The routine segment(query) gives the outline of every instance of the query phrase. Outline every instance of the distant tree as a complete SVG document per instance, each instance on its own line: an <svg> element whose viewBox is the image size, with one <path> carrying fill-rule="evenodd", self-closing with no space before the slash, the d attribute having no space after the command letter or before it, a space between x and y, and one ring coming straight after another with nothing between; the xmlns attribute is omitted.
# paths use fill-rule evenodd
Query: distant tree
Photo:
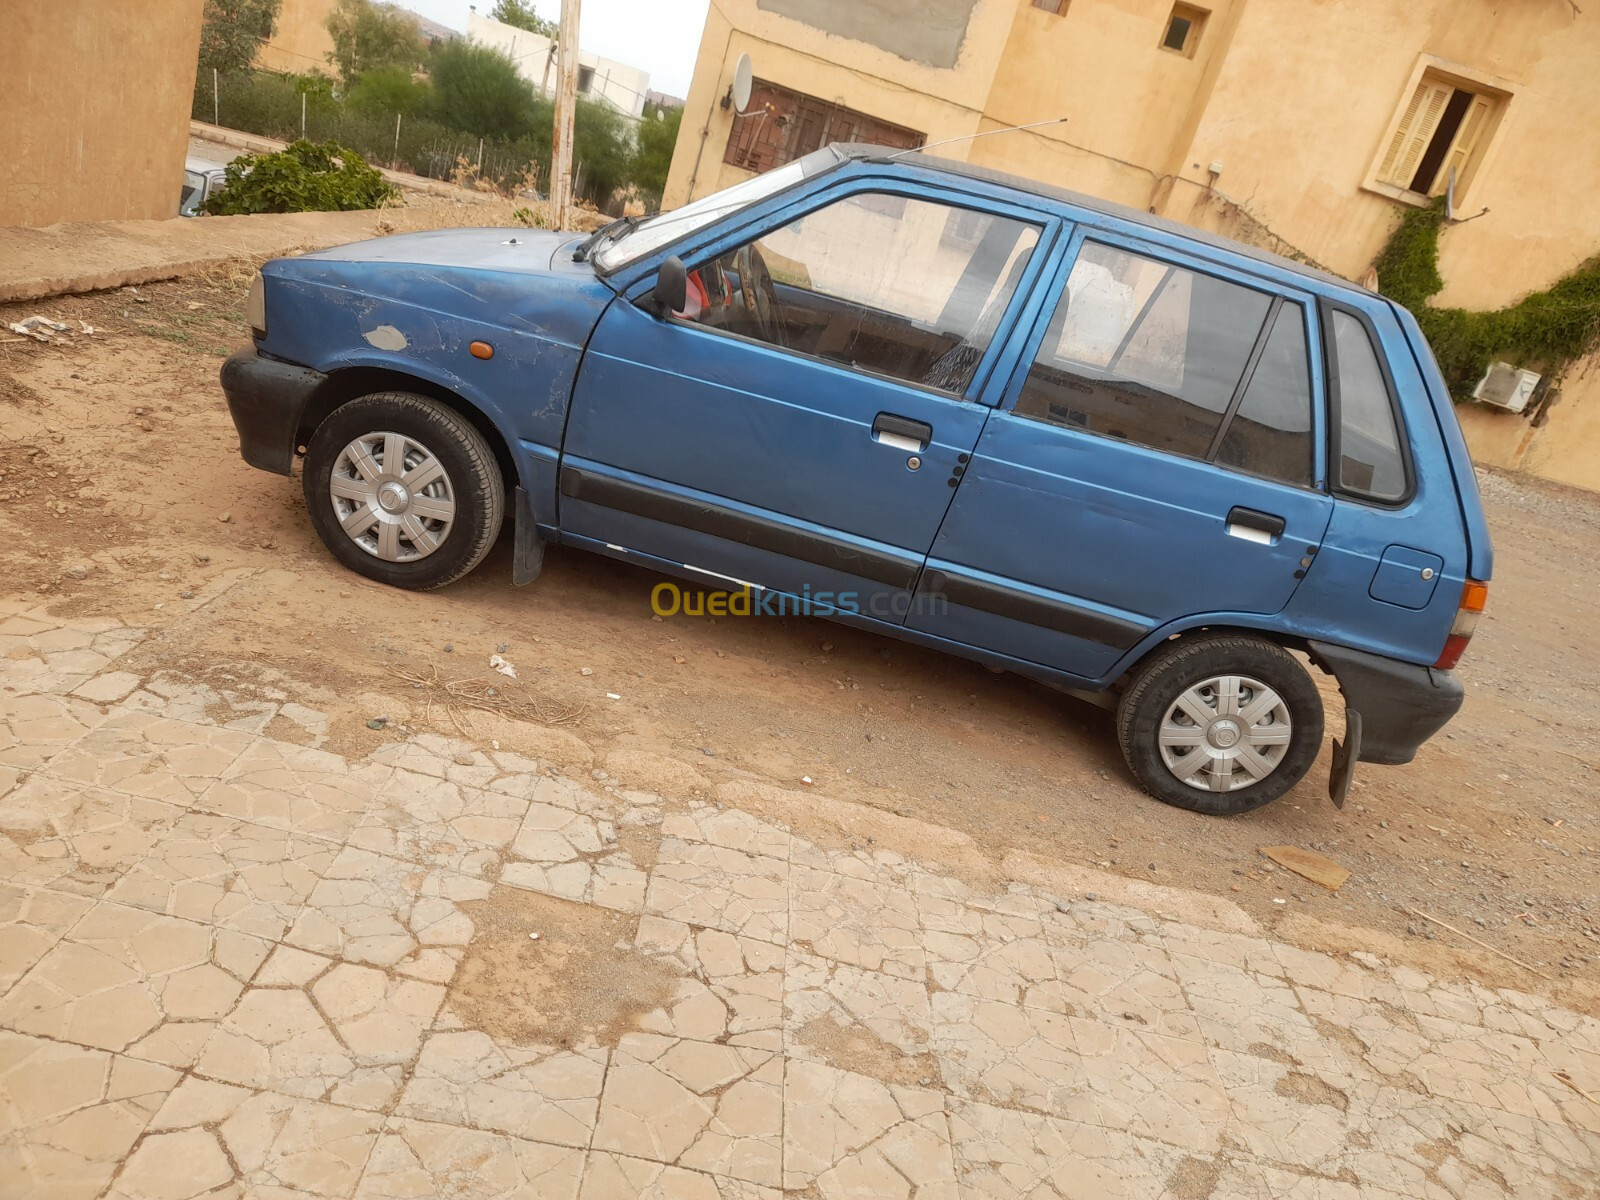
<svg viewBox="0 0 1600 1200"><path fill-rule="evenodd" d="M367 0L337 0L325 23L335 47L327 57L337 68L347 88L364 72L389 67L412 71L420 68L426 59L427 49L413 15Z"/></svg>
<svg viewBox="0 0 1600 1200"><path fill-rule="evenodd" d="M579 97L576 108L573 144L573 169L583 196L598 206L604 205L616 190L626 186L629 181L634 149L627 122L614 106L606 102Z"/></svg>
<svg viewBox="0 0 1600 1200"><path fill-rule="evenodd" d="M432 116L442 124L483 138L513 140L534 134L536 105L532 86L518 74L515 64L506 54L496 49L460 38L435 45L430 59L429 70L433 88Z"/></svg>
<svg viewBox="0 0 1600 1200"><path fill-rule="evenodd" d="M632 179L650 209L659 208L683 115L682 107L663 109L652 106L647 109L636 131L637 145L634 153L631 171Z"/></svg>
<svg viewBox="0 0 1600 1200"><path fill-rule="evenodd" d="M352 111L384 114L391 117L398 112L409 117L420 112L432 103L432 90L427 82L420 82L413 78L412 72L402 67L381 67L363 72L346 94L346 104Z"/></svg>
<svg viewBox="0 0 1600 1200"><path fill-rule="evenodd" d="M528 0L498 0L490 15L493 19L539 35L554 41L557 35L558 25L556 21L540 17Z"/></svg>
<svg viewBox="0 0 1600 1200"><path fill-rule="evenodd" d="M198 62L202 74L214 69L223 74L241 73L251 67L263 43L272 36L281 5L281 0L205 0Z"/></svg>

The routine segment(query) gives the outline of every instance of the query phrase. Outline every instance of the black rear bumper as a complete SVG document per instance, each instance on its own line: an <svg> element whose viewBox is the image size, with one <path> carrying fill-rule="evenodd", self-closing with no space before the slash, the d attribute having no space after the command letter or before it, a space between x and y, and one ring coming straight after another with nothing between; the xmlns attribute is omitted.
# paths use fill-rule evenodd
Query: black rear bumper
<svg viewBox="0 0 1600 1200"><path fill-rule="evenodd" d="M242 458L253 467L286 475L291 472L301 420L311 396L327 378L322 372L261 356L252 345L233 354L221 367L221 382L239 438Z"/></svg>
<svg viewBox="0 0 1600 1200"><path fill-rule="evenodd" d="M1412 761L1418 748L1459 712L1465 696L1462 684L1454 672L1403 662L1318 641L1308 643L1312 659L1335 676L1350 708L1361 714L1359 761L1398 766Z"/></svg>

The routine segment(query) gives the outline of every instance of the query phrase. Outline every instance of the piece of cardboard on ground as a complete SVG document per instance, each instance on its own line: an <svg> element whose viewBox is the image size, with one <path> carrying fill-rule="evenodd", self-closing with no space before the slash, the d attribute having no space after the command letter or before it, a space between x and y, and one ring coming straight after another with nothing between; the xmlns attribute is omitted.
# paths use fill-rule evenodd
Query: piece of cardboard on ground
<svg viewBox="0 0 1600 1200"><path fill-rule="evenodd" d="M1351 872L1336 862L1322 855L1294 846L1261 847L1262 853L1281 866L1330 890L1337 890L1350 878Z"/></svg>

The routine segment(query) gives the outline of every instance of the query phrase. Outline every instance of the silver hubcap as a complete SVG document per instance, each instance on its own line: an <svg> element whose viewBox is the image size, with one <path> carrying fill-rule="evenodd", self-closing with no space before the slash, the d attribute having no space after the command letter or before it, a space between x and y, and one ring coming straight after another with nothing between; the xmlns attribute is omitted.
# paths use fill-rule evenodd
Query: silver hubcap
<svg viewBox="0 0 1600 1200"><path fill-rule="evenodd" d="M338 455L328 485L334 513L346 535L366 552L389 562L408 562L427 557L445 542L455 518L455 500L449 476L433 453L417 441L395 432L374 432L351 441Z"/></svg>
<svg viewBox="0 0 1600 1200"><path fill-rule="evenodd" d="M1247 676L1225 675L1207 679L1183 692L1166 712L1159 734L1160 753L1166 766L1182 783L1198 789L1223 792L1256 784L1279 767L1291 741L1292 719L1287 705L1275 690Z"/></svg>

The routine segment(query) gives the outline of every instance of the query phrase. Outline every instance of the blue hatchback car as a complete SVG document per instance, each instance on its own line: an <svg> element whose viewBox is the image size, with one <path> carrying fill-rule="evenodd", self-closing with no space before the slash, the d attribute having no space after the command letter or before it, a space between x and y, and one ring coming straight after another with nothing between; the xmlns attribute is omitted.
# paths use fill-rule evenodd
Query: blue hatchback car
<svg viewBox="0 0 1600 1200"><path fill-rule="evenodd" d="M578 546L741 595L754 608L813 612L1024 674L1111 706L1130 770L1157 799L1197 811L1233 815L1277 799L1309 771L1325 734L1321 696L1292 649L1337 678L1347 708L1329 791L1342 804L1355 761L1404 764L1461 706L1455 667L1486 598L1492 551L1468 453L1440 373L1407 311L1343 280L1140 212L930 156L836 145L658 217L623 219L589 236L501 229L453 230L386 238L265 264L248 304L255 343L228 360L221 377L247 463L286 475L300 454L311 523L337 559L372 579L415 590L444 586L477 566L511 516L516 583L536 577L546 543Z"/></svg>

